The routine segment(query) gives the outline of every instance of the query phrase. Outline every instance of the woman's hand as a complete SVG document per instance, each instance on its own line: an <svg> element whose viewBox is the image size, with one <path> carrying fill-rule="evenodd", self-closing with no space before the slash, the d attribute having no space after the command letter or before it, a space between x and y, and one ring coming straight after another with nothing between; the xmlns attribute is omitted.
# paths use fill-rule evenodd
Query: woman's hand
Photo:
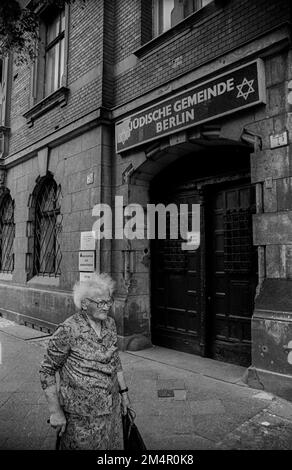
<svg viewBox="0 0 292 470"><path fill-rule="evenodd" d="M125 415L127 414L127 408L130 407L130 402L127 391L121 394L121 398L122 414Z"/></svg>
<svg viewBox="0 0 292 470"><path fill-rule="evenodd" d="M57 411L51 414L50 419L50 423L52 427L57 429L57 433L60 437L65 431L66 427L66 418L62 410L58 411Z"/></svg>

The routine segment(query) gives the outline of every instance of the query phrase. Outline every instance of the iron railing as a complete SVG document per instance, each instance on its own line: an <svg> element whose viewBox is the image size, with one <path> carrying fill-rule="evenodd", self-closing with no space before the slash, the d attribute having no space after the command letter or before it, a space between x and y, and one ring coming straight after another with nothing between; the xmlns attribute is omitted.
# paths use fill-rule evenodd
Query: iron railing
<svg viewBox="0 0 292 470"><path fill-rule="evenodd" d="M0 212L0 271L10 273L14 270L14 259L13 244L15 235L14 212L14 203L12 200L10 195L6 195L1 205Z"/></svg>
<svg viewBox="0 0 292 470"><path fill-rule="evenodd" d="M43 275L56 276L60 275L60 266L62 258L60 243L60 233L62 229L62 216L60 213L61 189L59 185L58 187L53 179L48 179L42 186L37 196L35 203L35 223L34 246L33 271L34 275Z"/></svg>

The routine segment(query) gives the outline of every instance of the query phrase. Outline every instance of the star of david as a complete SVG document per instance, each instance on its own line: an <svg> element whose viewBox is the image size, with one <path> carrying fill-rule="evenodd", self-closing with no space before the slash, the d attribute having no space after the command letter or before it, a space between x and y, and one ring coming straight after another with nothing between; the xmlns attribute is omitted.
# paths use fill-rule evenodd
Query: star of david
<svg viewBox="0 0 292 470"><path fill-rule="evenodd" d="M255 90L252 85L253 85L254 80L247 81L246 77L245 77L240 85L237 85L237 89L239 90L237 96L237 98L242 97L246 100L251 93L255 92ZM247 85L248 89L245 88L246 91L244 91L244 87L246 87Z"/></svg>

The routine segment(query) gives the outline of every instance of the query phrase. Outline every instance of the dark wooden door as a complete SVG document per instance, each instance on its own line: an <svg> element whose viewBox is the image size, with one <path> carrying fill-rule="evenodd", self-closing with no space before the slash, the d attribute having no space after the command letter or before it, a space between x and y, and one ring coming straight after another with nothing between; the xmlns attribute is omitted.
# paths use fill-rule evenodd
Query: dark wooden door
<svg viewBox="0 0 292 470"><path fill-rule="evenodd" d="M169 232L164 240L153 240L152 253L152 315L151 324L153 344L180 350L186 352L200 354L201 317L200 284L200 261L201 251L185 251L181 249L183 239L174 240L169 238ZM176 194L166 201L159 201L165 203L188 204L191 212L191 204L198 204L198 193L194 192Z"/></svg>
<svg viewBox="0 0 292 470"><path fill-rule="evenodd" d="M208 212L209 222L206 233L207 237L207 292L209 303L208 307L209 311L208 339L210 356L216 359L247 366L251 364L251 319L253 308L253 304L257 282L257 259L256 250L252 243L252 215L255 211L255 191L253 186L246 184L219 190L210 195Z"/></svg>

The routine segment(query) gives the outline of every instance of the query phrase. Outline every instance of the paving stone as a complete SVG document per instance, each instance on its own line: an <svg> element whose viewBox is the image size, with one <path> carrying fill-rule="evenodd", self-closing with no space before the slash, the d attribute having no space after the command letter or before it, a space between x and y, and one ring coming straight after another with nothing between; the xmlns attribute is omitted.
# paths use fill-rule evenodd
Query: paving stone
<svg viewBox="0 0 292 470"><path fill-rule="evenodd" d="M174 399L177 400L186 400L186 396L187 392L186 390L174 390Z"/></svg>
<svg viewBox="0 0 292 470"><path fill-rule="evenodd" d="M10 378L5 378L5 380L2 379L0 383L0 386L1 392L8 392L12 393L16 391L19 387L20 386L19 379L16 378L12 380Z"/></svg>
<svg viewBox="0 0 292 470"><path fill-rule="evenodd" d="M216 366L213 361L205 361L186 354L179 355L180 360L176 362L172 351L168 362L168 352L164 347L162 356L159 348L155 348L148 360L126 352L121 353L132 405L137 414L136 422L149 450L168 449L178 450L197 449L227 448L230 443L237 448L292 448L292 403L277 399L272 399L268 394L235 384L240 378L241 369L232 368L227 364ZM0 337L3 348L6 352L6 363L0 367L0 449L49 449L55 446L55 431L47 424L48 410L45 398L39 382L39 365L43 355L43 348L34 342L27 342L0 332ZM164 389L174 392L172 397L158 397L158 391ZM254 445L253 438L258 432L259 437ZM274 447L269 444L273 437L275 443ZM194 368L188 371L185 366ZM200 374L200 370L204 370L204 375ZM207 377L214 373L215 377ZM157 384L163 385L160 389Z"/></svg>
<svg viewBox="0 0 292 470"><path fill-rule="evenodd" d="M159 437L144 433L143 436L144 441L148 450L211 450L215 448L214 442L203 438L194 434L188 434L161 436Z"/></svg>
<svg viewBox="0 0 292 470"><path fill-rule="evenodd" d="M23 405L24 404L20 402L16 402L10 398L7 402L4 403L0 409L0 421L12 419L16 421L20 421L23 420L28 413L29 411L28 407Z"/></svg>
<svg viewBox="0 0 292 470"><path fill-rule="evenodd" d="M184 419L178 419L178 416L165 415L154 416L150 416L146 415L140 416L137 413L136 423L143 436L143 431L148 432L151 430L151 433L155 436L161 438L161 435L165 437L169 434L170 430L174 434L189 434L193 432L192 417L189 415L184 415Z"/></svg>
<svg viewBox="0 0 292 470"><path fill-rule="evenodd" d="M47 404L46 398L44 394L40 389L40 386L38 391L22 391L18 390L14 393L13 397L13 401L16 403L22 403L24 407L25 406L30 404L33 405L43 404Z"/></svg>
<svg viewBox="0 0 292 470"><path fill-rule="evenodd" d="M179 380L171 379L159 379L158 377L157 384L157 389L169 389L184 390L185 388L185 384Z"/></svg>
<svg viewBox="0 0 292 470"><path fill-rule="evenodd" d="M40 450L55 450L55 448L56 438L52 436L48 436L50 437L46 437L43 442L42 442L40 446Z"/></svg>
<svg viewBox="0 0 292 470"><path fill-rule="evenodd" d="M292 432L292 425L291 421L285 420L264 411L260 413L234 430L229 434L225 438L222 442L218 444L218 448L227 448L235 450L291 450L292 446L291 440Z"/></svg>
<svg viewBox="0 0 292 470"><path fill-rule="evenodd" d="M215 414L224 414L225 412L225 408L220 400L216 399L212 400L191 401L190 403L191 413L196 415Z"/></svg>
<svg viewBox="0 0 292 470"><path fill-rule="evenodd" d="M278 399L276 399L268 408L268 412L279 417L281 417L286 419L292 421L292 408L291 403L284 400ZM291 444L292 442L292 437L291 439Z"/></svg>
<svg viewBox="0 0 292 470"><path fill-rule="evenodd" d="M169 389L159 389L157 392L157 394L159 398L164 397L164 398L167 397L172 397L170 398L174 397L174 391Z"/></svg>
<svg viewBox="0 0 292 470"><path fill-rule="evenodd" d="M6 403L11 396L11 393L9 392L2 392L1 390L0 395L0 409L2 405Z"/></svg>
<svg viewBox="0 0 292 470"><path fill-rule="evenodd" d="M271 404L265 400L259 399L261 400L248 397L244 397L244 396L239 399L236 397L231 397L229 396L223 399L220 396L220 398L226 410L226 414L231 415L239 415L245 420L249 419Z"/></svg>
<svg viewBox="0 0 292 470"><path fill-rule="evenodd" d="M171 419L179 419L185 415L190 415L190 409L186 402L180 401L173 398L157 398L156 396L156 400L131 401L133 408L139 416L167 416Z"/></svg>
<svg viewBox="0 0 292 470"><path fill-rule="evenodd" d="M224 437L244 422L244 418L237 415L233 415L229 416L221 414L208 414L202 415L196 414L198 415L193 415L193 432L198 435L207 439L217 442L223 440Z"/></svg>

